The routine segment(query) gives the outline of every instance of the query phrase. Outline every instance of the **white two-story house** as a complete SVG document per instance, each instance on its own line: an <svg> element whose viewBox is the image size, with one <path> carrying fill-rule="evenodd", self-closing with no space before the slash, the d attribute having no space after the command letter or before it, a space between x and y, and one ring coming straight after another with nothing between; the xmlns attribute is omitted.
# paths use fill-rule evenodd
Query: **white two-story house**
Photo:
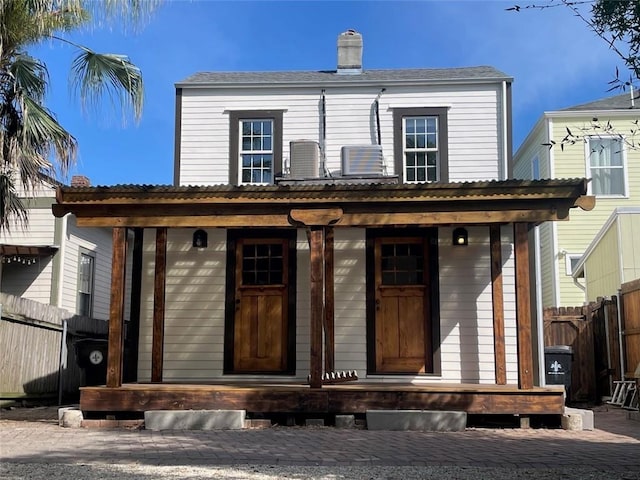
<svg viewBox="0 0 640 480"><path fill-rule="evenodd" d="M362 66L362 36L351 30L338 36L338 69L312 72L209 72L196 74L176 84L175 184L171 186L118 186L103 188L61 188L55 213L74 212L80 225L113 227L114 258L107 386L82 390L81 407L88 410L141 410L155 408L240 408L250 411L360 412L372 408L458 409L473 413L560 413L563 389L539 387L540 340L530 296L528 236L534 224L567 219L572 206L589 207L585 180L509 181L511 142L511 78L491 67L396 70L368 70ZM143 231L138 376L136 388L122 383L122 302L125 280L126 231L131 228Z"/></svg>

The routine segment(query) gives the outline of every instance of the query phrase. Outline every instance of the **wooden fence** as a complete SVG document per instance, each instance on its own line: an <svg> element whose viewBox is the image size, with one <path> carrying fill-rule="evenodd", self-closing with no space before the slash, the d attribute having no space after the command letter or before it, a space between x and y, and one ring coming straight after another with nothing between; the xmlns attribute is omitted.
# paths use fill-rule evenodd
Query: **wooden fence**
<svg viewBox="0 0 640 480"><path fill-rule="evenodd" d="M0 350L2 357L0 364L0 398L9 399L37 397L55 397L61 394L70 395L77 395L82 379L82 371L77 365L73 344L75 340L85 337L107 336L107 322L71 314L66 310L2 293L0 299L2 313L0 321Z"/></svg>
<svg viewBox="0 0 640 480"><path fill-rule="evenodd" d="M640 365L640 279L621 285L621 304L622 330L621 335L623 339L625 378L632 379L635 371Z"/></svg>
<svg viewBox="0 0 640 480"><path fill-rule="evenodd" d="M546 308L543 315L544 325L544 346L569 345L573 350L571 393L572 401L597 402L613 393L613 381L633 378L634 371L640 363L640 279L621 285L620 294L605 299L601 298L591 304L579 307Z"/></svg>

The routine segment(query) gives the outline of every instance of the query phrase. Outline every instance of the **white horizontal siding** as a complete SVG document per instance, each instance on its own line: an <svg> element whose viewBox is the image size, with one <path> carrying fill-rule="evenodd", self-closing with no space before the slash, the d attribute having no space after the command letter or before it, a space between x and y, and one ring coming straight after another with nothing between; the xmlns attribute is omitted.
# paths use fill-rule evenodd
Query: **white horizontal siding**
<svg viewBox="0 0 640 480"><path fill-rule="evenodd" d="M74 215L68 218L67 237L65 244L65 248L62 283L62 303L60 307L74 313L78 312L77 294L78 290L78 268L81 251L86 251L94 256L95 261L92 315L95 319L109 320L112 261L112 229L103 228L77 227Z"/></svg>
<svg viewBox="0 0 640 480"><path fill-rule="evenodd" d="M247 110L285 110L283 117L283 158L286 164L289 156L289 141L304 139L320 141L321 123L320 88L300 88L296 89L244 89L217 91L210 89L183 89L180 143L180 184L185 185L229 184L229 112ZM380 99L380 126L383 149L388 172L393 174L393 109L412 107L448 107L449 180L454 181L497 179L501 160L500 115L500 90L498 85L476 85L472 86L404 87L388 87ZM340 170L340 150L342 146L377 143L376 122L372 107L380 88L374 87L332 87L326 89L326 152L328 169L334 173Z"/></svg>
<svg viewBox="0 0 640 480"><path fill-rule="evenodd" d="M192 229L170 229L168 240L163 378L167 380L200 380L221 378L223 374L226 261L226 232L221 229L208 229L209 248L199 251L191 248ZM405 376L402 380L417 382L468 382L493 383L495 366L493 343L493 322L488 227L469 228L469 247L451 247L451 228L440 228L439 239L442 374L438 376ZM366 298L366 231L362 229L335 229L335 369L340 370L357 370L360 377L372 381L399 381L399 376L367 375ZM296 379L305 379L309 372L309 248L305 232L299 229L297 238L296 301ZM146 230L144 242L142 299L138 373L140 381L150 381L151 363L155 230ZM503 268L508 381L517 382L517 366L512 235L509 226L503 229ZM250 380L261 376L225 375L224 378Z"/></svg>
<svg viewBox="0 0 640 480"><path fill-rule="evenodd" d="M0 243L6 244L25 245L52 245L54 242L55 219L50 208L32 208L27 210L29 220L28 225L24 226L16 225L11 227L11 231L2 230L0 233Z"/></svg>

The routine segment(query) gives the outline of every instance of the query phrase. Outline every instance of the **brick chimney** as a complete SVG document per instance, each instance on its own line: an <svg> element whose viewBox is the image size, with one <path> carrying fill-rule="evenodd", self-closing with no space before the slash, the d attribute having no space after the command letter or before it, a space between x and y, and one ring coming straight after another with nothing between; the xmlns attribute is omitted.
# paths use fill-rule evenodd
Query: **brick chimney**
<svg viewBox="0 0 640 480"><path fill-rule="evenodd" d="M83 175L74 175L71 179L71 186L74 187L89 187L91 186L90 179L87 177Z"/></svg>

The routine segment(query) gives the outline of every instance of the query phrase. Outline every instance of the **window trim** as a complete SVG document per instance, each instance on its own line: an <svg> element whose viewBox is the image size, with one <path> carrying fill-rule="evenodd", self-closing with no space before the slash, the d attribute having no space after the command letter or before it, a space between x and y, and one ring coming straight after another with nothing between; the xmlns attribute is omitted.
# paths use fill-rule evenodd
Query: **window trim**
<svg viewBox="0 0 640 480"><path fill-rule="evenodd" d="M578 262L582 259L583 255L584 254L574 253L565 253L565 272L567 276L572 276L573 274L573 269L571 264L574 259L578 261Z"/></svg>
<svg viewBox="0 0 640 480"><path fill-rule="evenodd" d="M585 175L589 180L587 194L596 196L598 198L628 198L629 194L627 155L627 150L624 138L616 135L594 135L586 137L584 149L585 155ZM599 194L593 192L593 177L591 169L591 163L590 159L591 151L591 139L598 141L603 140L616 140L620 142L621 149L620 154L621 154L622 166L613 168L621 168L623 172L623 193L607 194Z"/></svg>
<svg viewBox="0 0 640 480"><path fill-rule="evenodd" d="M394 165L395 173L399 178L401 183L407 183L405 179L405 162L403 145L404 141L404 117L423 116L433 116L438 117L438 131L439 157L437 167L437 178L436 182L449 182L448 147L448 107L415 107L413 108L393 108L393 127L394 149ZM413 183L434 183L432 182L410 182Z"/></svg>
<svg viewBox="0 0 640 480"><path fill-rule="evenodd" d="M244 184L240 180L240 136L239 125L241 120L264 119L271 119L273 122L273 178L274 184L277 177L282 176L283 164L283 148L282 134L283 114L284 110L247 110L245 111L230 111L229 136L230 141L229 150L229 183L232 185L240 185ZM259 184L246 183L246 185L257 185Z"/></svg>
<svg viewBox="0 0 640 480"><path fill-rule="evenodd" d="M78 314L91 318L94 310L95 287L96 267L96 252L80 247L78 254L78 266L77 275L76 298L76 310ZM89 298L89 309L88 313L82 313L81 310L80 295L88 293L81 291L81 266L83 255L92 259L91 279L90 292L88 292Z"/></svg>

